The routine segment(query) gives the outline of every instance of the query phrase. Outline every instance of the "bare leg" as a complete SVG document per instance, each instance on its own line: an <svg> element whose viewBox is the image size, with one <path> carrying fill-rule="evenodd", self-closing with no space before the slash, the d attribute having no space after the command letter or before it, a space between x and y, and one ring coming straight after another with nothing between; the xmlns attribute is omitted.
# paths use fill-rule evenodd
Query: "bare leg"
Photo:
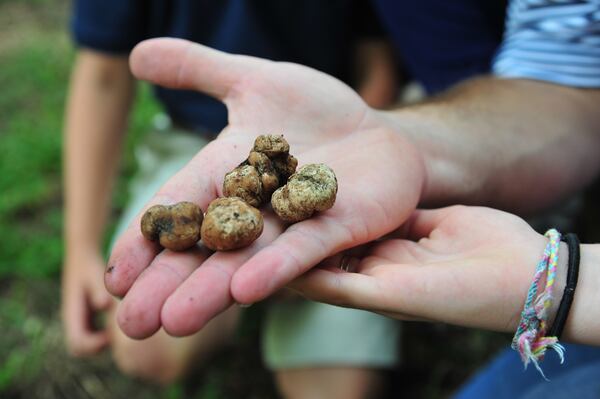
<svg viewBox="0 0 600 399"><path fill-rule="evenodd" d="M385 380L382 373L374 369L347 367L326 367L322 368L311 368L280 370L275 373L278 389L285 399L354 399L377 398L383 393Z"/></svg>
<svg viewBox="0 0 600 399"><path fill-rule="evenodd" d="M119 369L126 374L162 384L167 384L185 375L192 365L204 363L214 352L228 342L232 338L239 316L239 308L234 306L214 319L199 332L189 337L177 338L169 336L161 329L151 337L144 340L134 340L124 335L116 324L114 313L109 314L109 327L111 334L112 355Z"/></svg>

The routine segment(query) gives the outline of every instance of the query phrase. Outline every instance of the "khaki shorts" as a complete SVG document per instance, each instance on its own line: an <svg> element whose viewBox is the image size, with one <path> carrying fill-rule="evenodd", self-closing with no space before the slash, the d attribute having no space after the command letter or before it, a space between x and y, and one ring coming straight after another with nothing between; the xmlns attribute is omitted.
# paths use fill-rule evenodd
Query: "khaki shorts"
<svg viewBox="0 0 600 399"><path fill-rule="evenodd" d="M281 369L326 366L349 366L375 368L388 368L396 365L399 354L399 323L391 319L369 312L332 306L304 300L294 299L273 302L269 307L263 328L262 345L263 360L270 369ZM184 166L209 141L204 136L168 127L148 133L143 143L137 147L135 153L139 168L130 185L130 201L119 221L115 235L116 238L123 232L130 222L165 181Z"/></svg>

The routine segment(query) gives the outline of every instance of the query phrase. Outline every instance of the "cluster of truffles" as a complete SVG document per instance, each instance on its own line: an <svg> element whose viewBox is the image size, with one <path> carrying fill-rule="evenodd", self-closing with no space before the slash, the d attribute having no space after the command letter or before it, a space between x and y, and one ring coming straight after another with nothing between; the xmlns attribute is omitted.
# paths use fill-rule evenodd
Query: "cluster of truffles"
<svg viewBox="0 0 600 399"><path fill-rule="evenodd" d="M333 170L324 164L311 164L303 166L296 172L298 162L296 158L289 154L289 145L282 135L262 135L257 138L247 159L225 176L223 187L224 198L219 198L212 201L204 215L199 207L193 203L183 202L171 206L158 205L151 207L143 216L141 226L144 237L150 240L159 242L163 247L178 251L187 249L195 245L201 238L204 245L210 249L218 251L232 250L248 246L259 237L263 229L263 217L257 208L270 202L275 213L284 221L293 223L309 218L316 212L325 211L333 206L337 192L337 181Z"/></svg>
<svg viewBox="0 0 600 399"><path fill-rule="evenodd" d="M275 190L282 186L295 171L298 163L297 159L289 154L289 145L283 136L269 135L261 135L255 141L254 146L247 159L232 171L227 174L224 179L223 190L224 195L228 197L238 197L254 207L259 207L267 203Z"/></svg>

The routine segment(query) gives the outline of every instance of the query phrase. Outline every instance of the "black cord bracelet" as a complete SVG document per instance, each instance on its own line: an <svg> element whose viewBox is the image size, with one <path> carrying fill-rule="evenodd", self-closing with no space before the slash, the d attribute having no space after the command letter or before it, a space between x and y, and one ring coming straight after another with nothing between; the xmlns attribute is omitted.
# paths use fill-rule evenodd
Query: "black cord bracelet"
<svg viewBox="0 0 600 399"><path fill-rule="evenodd" d="M570 233L563 235L562 240L567 243L569 252L567 278L566 284L561 301L558 308L554 322L547 335L552 337L554 336L560 339L574 298L574 295L578 280L580 259L580 242L577 236L573 233Z"/></svg>

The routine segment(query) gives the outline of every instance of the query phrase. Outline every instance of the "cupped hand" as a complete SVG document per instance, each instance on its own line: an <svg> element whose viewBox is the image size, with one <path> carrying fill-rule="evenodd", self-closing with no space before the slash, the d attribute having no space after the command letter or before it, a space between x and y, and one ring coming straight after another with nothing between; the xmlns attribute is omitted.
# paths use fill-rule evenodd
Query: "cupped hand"
<svg viewBox="0 0 600 399"><path fill-rule="evenodd" d="M300 163L326 163L336 171L339 184L338 198L333 208L310 219L287 227L265 208L265 229L259 240L249 247L238 251L209 254L201 250L183 253L164 251L143 238L139 230L139 215L115 244L105 276L105 285L112 294L124 297L118 312L119 325L127 335L136 338L148 337L162 325L172 335L187 335L198 331L212 318L235 302L249 304L263 299L332 254L377 238L397 228L415 208L422 190L424 175L423 161L412 145L399 135L383 127L376 112L372 111L354 91L336 79L307 67L224 53L182 40L172 39L154 39L142 43L133 51L130 62L134 74L139 78L168 87L196 90L220 99L228 108L228 125L219 137L197 154L190 163L168 181L147 205L193 200L205 210L211 200L222 194L223 176L246 158L256 136L263 134L284 134Z"/></svg>
<svg viewBox="0 0 600 399"><path fill-rule="evenodd" d="M102 277L104 266L104 261L99 253L80 253L68 255L63 269L62 294L62 315L66 337L65 341L69 352L73 355L78 356L92 355L103 349L109 342L109 333L103 328L92 324L97 315L108 310L112 305L114 300L109 294L102 283Z"/></svg>
<svg viewBox="0 0 600 399"><path fill-rule="evenodd" d="M398 233L401 238L390 238L374 244L343 260L343 265L351 268L350 273L339 269L340 256L325 261L322 268L316 268L291 283L290 287L311 299L338 305L369 310L400 319L439 321L463 326L476 327L500 331L515 331L535 268L544 251L546 239L531 228L525 221L511 214L487 208L457 206L436 210L417 210Z"/></svg>

